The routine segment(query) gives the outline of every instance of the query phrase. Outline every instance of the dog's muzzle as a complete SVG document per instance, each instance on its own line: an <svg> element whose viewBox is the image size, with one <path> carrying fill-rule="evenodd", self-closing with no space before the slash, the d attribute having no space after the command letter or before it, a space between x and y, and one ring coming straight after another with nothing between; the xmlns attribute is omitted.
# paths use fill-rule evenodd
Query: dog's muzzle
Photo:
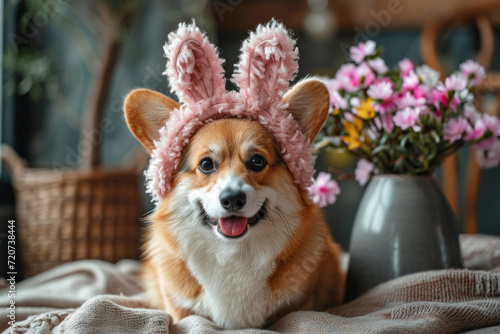
<svg viewBox="0 0 500 334"><path fill-rule="evenodd" d="M225 237L232 239L236 239L241 237L246 234L248 230L248 226L252 227L256 225L267 216L267 210L268 200L266 199L257 213L251 217L246 217L238 215L231 215L219 218L210 217L205 210L200 201L198 204L200 211L201 218L206 225L217 229L218 232Z"/></svg>

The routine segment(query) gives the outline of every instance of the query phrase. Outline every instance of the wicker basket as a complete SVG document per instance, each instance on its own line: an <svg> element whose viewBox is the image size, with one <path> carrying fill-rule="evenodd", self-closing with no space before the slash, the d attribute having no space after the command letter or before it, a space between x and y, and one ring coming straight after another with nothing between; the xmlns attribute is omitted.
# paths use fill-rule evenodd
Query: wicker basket
<svg viewBox="0 0 500 334"><path fill-rule="evenodd" d="M142 169L144 162L132 165L122 170L106 170L96 169L86 172L81 170L63 169L40 169L26 168L26 162L22 159L8 146L2 144L2 160L11 172L16 193L16 212L17 218L16 227L24 275L29 277L63 263L83 259L100 259L111 263L126 258L138 258L139 224L141 210L138 186L138 169Z"/></svg>

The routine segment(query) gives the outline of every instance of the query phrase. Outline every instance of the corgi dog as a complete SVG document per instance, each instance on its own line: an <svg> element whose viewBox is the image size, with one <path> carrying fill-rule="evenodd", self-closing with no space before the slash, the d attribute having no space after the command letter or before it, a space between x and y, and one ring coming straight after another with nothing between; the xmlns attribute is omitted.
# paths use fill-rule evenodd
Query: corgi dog
<svg viewBox="0 0 500 334"><path fill-rule="evenodd" d="M124 108L127 123L131 131L152 156L147 175L148 189L157 204L147 227L143 271L143 281L148 301L153 307L164 309L177 321L192 314L206 317L225 329L256 328L267 326L286 314L298 310L324 310L342 302L344 280L340 267L341 249L333 240L321 211L312 201L299 172L310 179L308 155L311 151L309 145L320 130L328 114L330 94L322 81L312 78L301 81L288 90L288 83L297 71L296 47L282 24L272 21L266 26L260 26L244 45L242 59L233 78L241 90L226 93L221 62L215 49L195 25L181 25L176 33L171 34L166 49L168 59L167 70L171 86L181 100L180 104L160 93L145 89L134 90L126 98Z"/></svg>

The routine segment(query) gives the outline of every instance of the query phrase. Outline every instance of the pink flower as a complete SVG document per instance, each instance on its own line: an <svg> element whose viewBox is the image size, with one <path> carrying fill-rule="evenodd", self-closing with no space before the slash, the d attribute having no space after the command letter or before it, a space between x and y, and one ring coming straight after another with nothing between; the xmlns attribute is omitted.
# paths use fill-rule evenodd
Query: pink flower
<svg viewBox="0 0 500 334"><path fill-rule="evenodd" d="M460 91L466 87L467 83L467 81L465 77L460 73L455 73L445 79L445 86L448 91Z"/></svg>
<svg viewBox="0 0 500 334"><path fill-rule="evenodd" d="M396 100L396 104L400 110L409 107L413 107L420 106L424 105L426 101L424 97L421 97L417 98L410 92L406 92L406 93Z"/></svg>
<svg viewBox="0 0 500 334"><path fill-rule="evenodd" d="M352 46L350 49L350 56L353 61L358 64L362 62L365 58L367 56L369 56L375 54L376 48L376 42L370 40L366 42L365 43L361 42L356 46Z"/></svg>
<svg viewBox="0 0 500 334"><path fill-rule="evenodd" d="M438 83L438 84L434 90L433 88L431 95L431 99L430 99L436 108L438 110L442 109L441 108L440 104L446 107L449 105L450 108L454 111L456 111L456 109L459 103L459 101L456 96L452 97L448 105L448 94L447 89L442 83Z"/></svg>
<svg viewBox="0 0 500 334"><path fill-rule="evenodd" d="M385 62L382 58L378 57L378 58L370 60L367 61L370 67L376 72L380 74L383 74L387 72L388 70L388 68Z"/></svg>
<svg viewBox="0 0 500 334"><path fill-rule="evenodd" d="M399 110L393 118L394 124L399 127L403 130L405 130L411 127L416 132L420 132L421 128L419 124L418 125L420 112L419 108L414 108L409 107Z"/></svg>
<svg viewBox="0 0 500 334"><path fill-rule="evenodd" d="M383 100L381 101L387 100L391 97L393 93L392 84L391 82L385 81L379 81L371 85L367 92L367 95L374 99Z"/></svg>
<svg viewBox="0 0 500 334"><path fill-rule="evenodd" d="M363 87L367 87L372 84L375 80L375 74L367 64L368 63L364 62L357 66L351 63L342 65L337 72L335 78L335 82L336 86L343 89L347 92L351 92L359 90L363 83Z"/></svg>
<svg viewBox="0 0 500 334"><path fill-rule="evenodd" d="M486 129L490 131L494 137L500 136L500 120L498 117L486 114L484 114L482 118L483 121L486 128Z"/></svg>
<svg viewBox="0 0 500 334"><path fill-rule="evenodd" d="M370 162L364 159L360 159L357 164L357 166L355 170L355 178L361 186L363 186L367 183L370 178L371 174L374 170L374 165Z"/></svg>
<svg viewBox="0 0 500 334"><path fill-rule="evenodd" d="M456 119L450 119L445 126L444 131L444 139L452 143L456 141L461 139L462 136L465 131L468 124L466 119L462 118L458 118Z"/></svg>
<svg viewBox="0 0 500 334"><path fill-rule="evenodd" d="M364 87L367 87L372 84L375 80L375 75L371 69L367 64L365 61L358 66L354 72L354 78L355 82L359 82L360 83L362 82Z"/></svg>
<svg viewBox="0 0 500 334"><path fill-rule="evenodd" d="M418 77L412 69L407 75L403 77L403 81L402 88L407 91L410 90L414 90L419 84L419 79Z"/></svg>
<svg viewBox="0 0 500 334"><path fill-rule="evenodd" d="M439 85L434 89L432 91L431 96L431 100L437 109L439 109L439 104L446 106L447 106L447 93L446 89L443 85Z"/></svg>
<svg viewBox="0 0 500 334"><path fill-rule="evenodd" d="M469 85L471 86L475 86L479 84L486 76L484 67L483 67L476 62L475 62L471 60L468 60L460 65L460 69L465 78L469 80Z"/></svg>
<svg viewBox="0 0 500 334"><path fill-rule="evenodd" d="M476 144L475 147L477 150L481 150L485 151L490 150L497 140L497 138L495 137L490 137L488 138L483 140Z"/></svg>
<svg viewBox="0 0 500 334"><path fill-rule="evenodd" d="M451 110L455 112L457 111L457 107L459 104L459 100L454 96L449 103L449 106Z"/></svg>
<svg viewBox="0 0 500 334"><path fill-rule="evenodd" d="M477 149L479 145L476 145L476 156L479 166L483 168L490 168L497 167L500 161L500 141L494 137L494 140L488 149L489 150L485 150Z"/></svg>
<svg viewBox="0 0 500 334"><path fill-rule="evenodd" d="M383 127L386 132L390 133L393 131L394 127L393 117L392 117L391 113L380 113Z"/></svg>
<svg viewBox="0 0 500 334"><path fill-rule="evenodd" d="M420 85L421 86L417 86L413 91L413 94L416 99L425 98L429 95L430 90L426 86Z"/></svg>
<svg viewBox="0 0 500 334"><path fill-rule="evenodd" d="M337 72L335 78L338 88L341 88L348 92L352 92L359 89L361 83L359 79L355 79L354 76L356 68L355 64L349 63L341 66Z"/></svg>
<svg viewBox="0 0 500 334"><path fill-rule="evenodd" d="M347 101L336 91L331 91L330 94L330 104L336 109L347 109Z"/></svg>
<svg viewBox="0 0 500 334"><path fill-rule="evenodd" d="M474 129L469 123L468 125L467 123L465 140L468 141L473 141L478 139L482 137L486 129L485 125L482 119L477 119L474 125Z"/></svg>
<svg viewBox="0 0 500 334"><path fill-rule="evenodd" d="M327 86L329 91L339 91L337 90L341 89L339 82L337 79L328 79L326 83Z"/></svg>
<svg viewBox="0 0 500 334"><path fill-rule="evenodd" d="M390 99L383 102L379 104L375 104L375 111L378 113L390 113L396 110L397 108L393 102L392 101L393 97L394 98L394 95L390 97Z"/></svg>
<svg viewBox="0 0 500 334"><path fill-rule="evenodd" d="M320 172L317 177L313 184L308 188L309 193L313 196L313 201L321 207L325 207L326 205L335 203L336 199L336 196L340 194L340 188L335 180L331 179L332 175L328 173Z"/></svg>
<svg viewBox="0 0 500 334"><path fill-rule="evenodd" d="M414 65L413 64L408 58L404 58L398 63L401 70L401 76L404 77L406 76L414 69Z"/></svg>

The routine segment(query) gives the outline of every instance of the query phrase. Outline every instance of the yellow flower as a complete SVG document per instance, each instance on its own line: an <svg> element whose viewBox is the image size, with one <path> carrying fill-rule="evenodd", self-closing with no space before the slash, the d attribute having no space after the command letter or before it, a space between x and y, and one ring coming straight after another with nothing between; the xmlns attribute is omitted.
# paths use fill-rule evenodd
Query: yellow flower
<svg viewBox="0 0 500 334"><path fill-rule="evenodd" d="M336 109L333 111L333 115L335 116L339 114L340 114L340 109Z"/></svg>
<svg viewBox="0 0 500 334"><path fill-rule="evenodd" d="M357 115L363 119L367 120L371 119L375 117L375 111L374 107L375 105L372 98L368 97L366 100L361 100L361 106L355 108L358 113L359 114Z"/></svg>
<svg viewBox="0 0 500 334"><path fill-rule="evenodd" d="M363 127L363 123L361 119L357 117L354 117L354 121L352 123L347 121L343 122L343 126L346 131L349 135L341 136L341 139L348 144L348 149L353 150L360 147L362 144L360 137L360 133Z"/></svg>

